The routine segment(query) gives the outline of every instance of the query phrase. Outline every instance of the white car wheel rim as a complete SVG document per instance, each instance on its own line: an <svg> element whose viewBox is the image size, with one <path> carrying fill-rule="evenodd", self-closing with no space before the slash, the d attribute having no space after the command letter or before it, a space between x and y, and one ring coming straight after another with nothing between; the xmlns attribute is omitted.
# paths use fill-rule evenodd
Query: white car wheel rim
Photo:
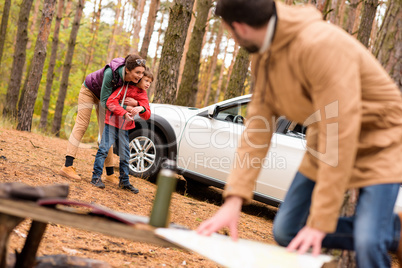
<svg viewBox="0 0 402 268"><path fill-rule="evenodd" d="M130 151L130 156L129 165L130 169L137 173L143 173L150 169L155 162L156 154L156 149L155 145L152 140L144 136L140 136L135 138L131 141L129 145Z"/></svg>

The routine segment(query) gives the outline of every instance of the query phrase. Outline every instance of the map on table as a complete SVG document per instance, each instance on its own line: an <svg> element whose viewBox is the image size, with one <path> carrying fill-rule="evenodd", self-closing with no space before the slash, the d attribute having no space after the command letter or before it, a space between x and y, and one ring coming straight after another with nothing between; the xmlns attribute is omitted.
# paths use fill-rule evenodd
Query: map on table
<svg viewBox="0 0 402 268"><path fill-rule="evenodd" d="M310 254L300 254L286 251L286 248L255 241L240 239L235 243L230 237L218 234L212 234L210 237L198 235L195 231L166 228L159 228L154 232L159 236L173 243L200 254L217 263L226 267L235 268L237 267L242 268L250 267L255 268L261 267L278 268L321 268L323 264L332 260L332 257L327 255L321 255L314 257Z"/></svg>

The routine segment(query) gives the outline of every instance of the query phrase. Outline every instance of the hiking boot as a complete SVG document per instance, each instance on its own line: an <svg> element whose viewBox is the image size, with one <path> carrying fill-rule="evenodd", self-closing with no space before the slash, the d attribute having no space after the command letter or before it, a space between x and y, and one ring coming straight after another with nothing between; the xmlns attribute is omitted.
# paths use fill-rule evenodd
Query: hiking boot
<svg viewBox="0 0 402 268"><path fill-rule="evenodd" d="M116 174L112 174L110 175L106 175L106 176L105 180L111 182L111 183L115 183L117 184L119 183L119 179L117 175Z"/></svg>
<svg viewBox="0 0 402 268"><path fill-rule="evenodd" d="M402 268L402 228L401 228L400 239L397 251L396 250L396 255L399 262L399 267ZM402 212L401 212L397 214L399 217L399 219L401 223L401 227L402 227Z"/></svg>
<svg viewBox="0 0 402 268"><path fill-rule="evenodd" d="M69 166L69 167L64 166L60 169L59 174L65 177L77 180L81 180L81 177L77 174L76 170L73 166Z"/></svg>
<svg viewBox="0 0 402 268"><path fill-rule="evenodd" d="M95 186L102 189L105 188L105 184L102 182L101 178L92 178L91 182L90 183Z"/></svg>
<svg viewBox="0 0 402 268"><path fill-rule="evenodd" d="M138 194L139 192L139 190L130 184L126 185L124 185L120 183L119 184L119 188L120 188L124 190L128 190L135 194Z"/></svg>

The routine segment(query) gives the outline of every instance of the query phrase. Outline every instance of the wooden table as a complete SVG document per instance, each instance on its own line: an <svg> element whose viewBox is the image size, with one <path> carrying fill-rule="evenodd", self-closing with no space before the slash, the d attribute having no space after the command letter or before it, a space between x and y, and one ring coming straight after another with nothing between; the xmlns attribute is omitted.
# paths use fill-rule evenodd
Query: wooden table
<svg viewBox="0 0 402 268"><path fill-rule="evenodd" d="M37 250L48 223L53 223L100 233L112 236L124 238L138 242L144 242L169 247L177 247L177 246L155 235L152 227L146 224L148 221L147 217L143 217L125 213L119 213L120 215L139 223L133 225L129 225L115 221L111 219L96 216L77 213L40 206L34 202L26 201L19 201L8 199L0 199L0 268L6 268L6 263L8 240L10 234L15 227L26 218L32 219L32 224L25 242L25 244L21 252L17 254L15 267L21 268L32 267L35 262Z"/></svg>

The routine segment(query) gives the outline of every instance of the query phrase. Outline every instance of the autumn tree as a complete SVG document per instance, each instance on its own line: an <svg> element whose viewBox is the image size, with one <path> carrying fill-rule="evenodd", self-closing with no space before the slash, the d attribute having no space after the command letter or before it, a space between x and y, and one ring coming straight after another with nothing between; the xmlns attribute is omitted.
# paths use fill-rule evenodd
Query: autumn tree
<svg viewBox="0 0 402 268"><path fill-rule="evenodd" d="M242 47L241 46L237 55L236 59L231 76L230 77L229 83L225 93L224 100L229 99L235 97L240 96L243 90L245 81L247 77L249 65L250 64L249 53Z"/></svg>
<svg viewBox="0 0 402 268"><path fill-rule="evenodd" d="M64 107L64 103L67 91L68 85L69 76L72 65L72 61L74 53L74 49L76 44L76 40L79 28L84 6L85 0L78 0L78 4L76 8L76 11L72 27L68 44L67 52L63 66L63 70L61 82L57 101L56 106L52 127L52 133L56 134L56 136L59 136L59 132L61 127L62 116Z"/></svg>
<svg viewBox="0 0 402 268"><path fill-rule="evenodd" d="M64 0L59 0L58 6L57 10L56 21L54 28L52 44L50 57L49 62L49 66L47 72L46 85L45 92L42 105L40 122L39 127L42 130L46 130L47 124L48 111L49 107L51 93L53 82L54 74L54 70L56 62L59 40L59 35L61 23L64 7Z"/></svg>
<svg viewBox="0 0 402 268"><path fill-rule="evenodd" d="M142 58L146 59L147 58L148 50L152 35L156 18L158 9L160 4L160 0L151 0L147 21L147 23L145 29L145 34L142 43L141 49L139 54Z"/></svg>
<svg viewBox="0 0 402 268"><path fill-rule="evenodd" d="M360 24L358 32L357 38L361 43L367 47L369 46L369 41L373 23L375 17L378 4L378 0L365 0L363 3L363 9L362 11Z"/></svg>
<svg viewBox="0 0 402 268"><path fill-rule="evenodd" d="M3 116L10 117L17 118L17 105L20 89L23 72L24 67L26 58L26 48L28 40L28 28L29 16L32 5L33 0L23 0L20 6L20 10L18 24L17 36L14 54L14 58L10 76L10 79L7 92L3 112Z"/></svg>
<svg viewBox="0 0 402 268"><path fill-rule="evenodd" d="M393 79L402 91L402 29L401 25L402 19L402 0L389 0L383 22L379 31L373 48L373 53Z"/></svg>
<svg viewBox="0 0 402 268"><path fill-rule="evenodd" d="M85 66L83 74L84 76L82 80L84 80L88 70L89 66L92 62L95 49L95 45L97 38L98 33L100 24L100 20L102 8L102 0L99 0L97 10L95 10L96 5L94 5L94 10L93 15L91 28L90 30L92 34L92 37L90 42L89 51L86 57L84 64Z"/></svg>
<svg viewBox="0 0 402 268"><path fill-rule="evenodd" d="M138 55L138 50L139 36L141 28L141 22L144 11L145 4L145 0L139 0L135 13L134 12L135 19L133 23L133 28L132 43L132 47L130 53L137 53Z"/></svg>
<svg viewBox="0 0 402 268"><path fill-rule="evenodd" d="M1 63L6 37L7 28L9 15L11 3L11 0L5 0L3 9L2 18L0 29L0 65Z"/></svg>
<svg viewBox="0 0 402 268"><path fill-rule="evenodd" d="M211 9L212 1L210 0L197 0L196 18L190 42L188 51L186 55L186 59L179 90L178 95L176 102L177 105L188 106L196 106L196 96L198 89L198 78L200 66L200 61L202 46L206 28L209 11Z"/></svg>
<svg viewBox="0 0 402 268"><path fill-rule="evenodd" d="M219 22L219 27L215 42L214 53L211 59L210 74L209 72L208 81L205 97L204 100L204 106L207 106L209 102L212 84L212 83L216 69L217 63L218 54L220 53L220 44L222 40L223 32L223 24Z"/></svg>
<svg viewBox="0 0 402 268"><path fill-rule="evenodd" d="M24 95L22 96L23 100L23 104L20 109L18 115L18 123L17 130L29 131L31 130L33 111L34 113L34 105L36 100L43 69L44 64L46 57L46 47L49 35L55 7L56 0L45 0L42 12L43 13L40 26L40 30L36 42L34 56L32 62L32 67L28 77L27 89Z"/></svg>
<svg viewBox="0 0 402 268"><path fill-rule="evenodd" d="M224 57L221 65L219 74L218 83L215 94L214 103L217 103L219 100L222 87L223 81L223 76L225 69L225 62L227 54L227 50L228 46L227 44L225 47L224 53Z"/></svg>
<svg viewBox="0 0 402 268"><path fill-rule="evenodd" d="M174 104L176 97L178 74L186 36L187 30L190 22L192 9L193 9L194 0L174 0L170 10L168 27L166 31L159 68L158 73L158 81L156 87L154 102L159 103L163 103Z"/></svg>
<svg viewBox="0 0 402 268"><path fill-rule="evenodd" d="M116 44L115 40L117 33L119 24L122 23L118 20L120 19L121 7L122 6L121 3L122 0L118 0L116 8L115 17L115 21L114 19L112 34L110 38L108 49L107 63L108 62L109 62L113 59L114 55L115 48Z"/></svg>

